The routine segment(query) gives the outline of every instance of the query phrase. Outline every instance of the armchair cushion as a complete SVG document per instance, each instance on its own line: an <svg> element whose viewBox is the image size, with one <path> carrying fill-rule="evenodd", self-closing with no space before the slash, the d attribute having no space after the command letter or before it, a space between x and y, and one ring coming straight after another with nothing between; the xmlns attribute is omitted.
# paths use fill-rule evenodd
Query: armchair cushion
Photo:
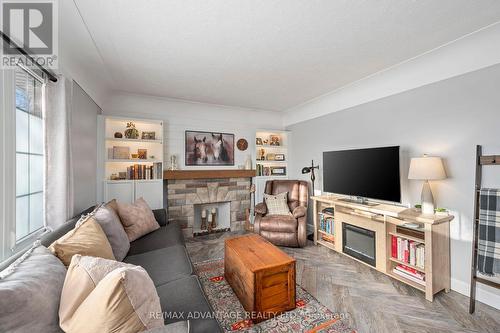
<svg viewBox="0 0 500 333"><path fill-rule="evenodd" d="M303 206L299 206L295 208L292 213L293 217L297 219L306 215L307 209Z"/></svg>
<svg viewBox="0 0 500 333"><path fill-rule="evenodd" d="M277 232L288 233L297 233L297 220L291 215L267 215L261 219L260 224L260 230L263 231Z"/></svg>
<svg viewBox="0 0 500 333"><path fill-rule="evenodd" d="M264 194L264 198L268 211L268 215L291 215L290 210L288 204L288 192L284 192L276 195Z"/></svg>
<svg viewBox="0 0 500 333"><path fill-rule="evenodd" d="M267 212L267 207L265 203L264 202L257 204L255 207L255 212L258 214L265 215Z"/></svg>

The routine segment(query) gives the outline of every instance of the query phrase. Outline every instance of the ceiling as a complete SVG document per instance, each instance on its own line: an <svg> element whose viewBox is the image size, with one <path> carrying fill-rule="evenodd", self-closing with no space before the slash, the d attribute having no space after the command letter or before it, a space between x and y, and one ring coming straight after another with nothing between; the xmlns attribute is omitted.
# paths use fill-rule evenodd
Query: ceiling
<svg viewBox="0 0 500 333"><path fill-rule="evenodd" d="M109 90L168 97L200 102L267 110L283 111L428 51L500 20L500 1L496 0L302 0L208 0L204 1L186 0L105 0L74 0L96 47L109 79Z"/></svg>

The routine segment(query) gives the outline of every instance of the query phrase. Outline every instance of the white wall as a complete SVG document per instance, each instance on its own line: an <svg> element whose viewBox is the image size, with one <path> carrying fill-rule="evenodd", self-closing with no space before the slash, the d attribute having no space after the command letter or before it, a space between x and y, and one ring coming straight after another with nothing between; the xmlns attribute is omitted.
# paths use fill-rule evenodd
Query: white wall
<svg viewBox="0 0 500 333"><path fill-rule="evenodd" d="M132 117L158 119L164 120L165 136L165 167L169 166L169 159L171 154L177 155L179 169L192 169L215 168L213 167L194 167L185 166L184 159L184 146L185 130L195 130L231 133L235 133L235 143L240 138L245 138L249 143L249 149L243 152L235 148L235 166L217 167L218 168L235 168L239 165L244 165L247 155L255 156L254 143L256 129L282 129L281 113L276 112L256 111L251 109L205 104L165 98L119 93L112 96L103 108L103 113L107 115L128 116ZM256 162L252 161L254 168Z"/></svg>
<svg viewBox="0 0 500 333"><path fill-rule="evenodd" d="M438 206L450 209L455 218L451 225L451 265L452 289L468 295L470 275L475 159L475 144L482 144L486 152L500 154L500 95L497 90L500 85L500 65L495 66L412 90L376 101L289 126L295 143L291 148L291 177L309 179L307 175L300 174L300 168L313 158L322 167L322 152L333 150L394 145L400 145L403 152L402 175L404 185L403 202L414 204L419 201L422 182L407 180L409 158L426 153L443 157L449 178L443 181L433 182L432 187ZM481 285L478 291L478 299L500 309L500 291ZM484 185L500 187L500 168L492 167L484 173ZM314 102L314 108L323 108L324 112L330 107L326 99L324 105L319 101ZM317 186L322 189L322 169L320 169Z"/></svg>
<svg viewBox="0 0 500 333"><path fill-rule="evenodd" d="M101 113L100 109L96 104L78 84L74 83L73 84L71 120L71 149L73 166L74 208L75 215L76 214L96 204L96 175L97 153L96 149L97 145L97 115Z"/></svg>

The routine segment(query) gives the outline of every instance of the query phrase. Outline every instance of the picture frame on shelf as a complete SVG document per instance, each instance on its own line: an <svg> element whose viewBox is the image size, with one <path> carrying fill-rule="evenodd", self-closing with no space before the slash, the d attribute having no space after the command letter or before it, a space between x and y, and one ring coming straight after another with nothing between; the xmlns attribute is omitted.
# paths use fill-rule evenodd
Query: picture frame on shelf
<svg viewBox="0 0 500 333"><path fill-rule="evenodd" d="M156 140L156 132L152 131L143 131L141 135L141 139L146 140Z"/></svg>
<svg viewBox="0 0 500 333"><path fill-rule="evenodd" d="M256 139L256 145L260 146L263 145L263 141L262 138L258 137Z"/></svg>
<svg viewBox="0 0 500 333"><path fill-rule="evenodd" d="M137 154L139 159L147 159L147 149L138 149Z"/></svg>
<svg viewBox="0 0 500 333"><path fill-rule="evenodd" d="M268 143L272 146L280 146L281 144L281 137L278 135L270 135L270 143Z"/></svg>
<svg viewBox="0 0 500 333"><path fill-rule="evenodd" d="M286 174L286 167L282 166L284 167L270 167L270 174L274 176L285 176Z"/></svg>
<svg viewBox="0 0 500 333"><path fill-rule="evenodd" d="M275 154L274 155L275 161L285 161L285 154L279 153Z"/></svg>
<svg viewBox="0 0 500 333"><path fill-rule="evenodd" d="M113 146L112 160L113 159L129 159L130 157L130 147L126 146Z"/></svg>

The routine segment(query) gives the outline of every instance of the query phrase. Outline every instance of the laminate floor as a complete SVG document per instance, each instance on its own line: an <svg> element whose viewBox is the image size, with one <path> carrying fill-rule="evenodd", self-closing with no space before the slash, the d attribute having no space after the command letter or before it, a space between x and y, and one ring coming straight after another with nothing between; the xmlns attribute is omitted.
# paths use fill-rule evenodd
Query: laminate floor
<svg viewBox="0 0 500 333"><path fill-rule="evenodd" d="M337 253L321 246L315 246L310 242L304 249L281 248L287 253L296 259L297 283L305 289L333 312L340 314L358 333L371 332L401 332L410 333L423 332L428 333L441 332L445 333L458 332L491 332L500 333L500 311L478 302L476 306L476 312L472 316L468 312L468 298L454 291L447 293L442 292L436 295L434 302L426 301L423 293L343 255ZM227 232L188 239L186 245L193 262L224 258L224 239L240 234L242 232Z"/></svg>

